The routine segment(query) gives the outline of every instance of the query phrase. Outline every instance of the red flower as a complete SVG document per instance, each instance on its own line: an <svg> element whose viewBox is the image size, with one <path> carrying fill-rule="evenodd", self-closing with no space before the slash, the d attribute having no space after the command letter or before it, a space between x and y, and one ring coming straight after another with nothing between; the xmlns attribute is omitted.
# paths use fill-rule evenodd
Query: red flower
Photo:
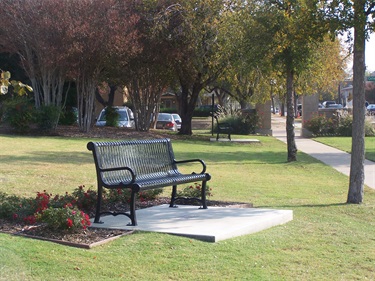
<svg viewBox="0 0 375 281"><path fill-rule="evenodd" d="M14 213L16 214L13 214L13 218L15 221L18 217L18 214Z"/></svg>
<svg viewBox="0 0 375 281"><path fill-rule="evenodd" d="M67 221L67 227L70 228L73 226L73 222L72 219L68 218Z"/></svg>
<svg viewBox="0 0 375 281"><path fill-rule="evenodd" d="M36 219L35 216L31 215L25 218L24 219L25 223L27 223L31 225L35 224L36 223Z"/></svg>

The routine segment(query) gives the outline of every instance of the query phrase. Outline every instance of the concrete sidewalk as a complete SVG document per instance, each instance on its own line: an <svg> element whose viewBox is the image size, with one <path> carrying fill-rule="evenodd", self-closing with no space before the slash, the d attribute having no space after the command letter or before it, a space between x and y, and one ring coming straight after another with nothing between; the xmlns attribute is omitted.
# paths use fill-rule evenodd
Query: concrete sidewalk
<svg viewBox="0 0 375 281"><path fill-rule="evenodd" d="M348 176L350 175L350 166L351 156L350 154L329 146L323 144L310 139L300 137L300 124L296 123L295 126L295 138L297 149L300 151L310 155L311 156L332 167L338 171ZM285 118L277 116L273 116L272 119L273 136L281 141L286 142L286 129ZM375 163L369 160L365 160L364 166L365 174L365 184L369 187L375 189Z"/></svg>

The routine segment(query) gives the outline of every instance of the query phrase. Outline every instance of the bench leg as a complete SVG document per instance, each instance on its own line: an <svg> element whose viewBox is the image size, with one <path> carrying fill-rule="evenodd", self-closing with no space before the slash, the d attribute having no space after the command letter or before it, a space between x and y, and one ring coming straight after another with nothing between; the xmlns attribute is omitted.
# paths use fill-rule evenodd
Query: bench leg
<svg viewBox="0 0 375 281"><path fill-rule="evenodd" d="M202 209L207 209L206 194L206 181L202 181L201 195L202 205Z"/></svg>
<svg viewBox="0 0 375 281"><path fill-rule="evenodd" d="M101 205L102 199L102 187L98 185L97 199L96 210L95 216L94 223L103 223L100 220Z"/></svg>
<svg viewBox="0 0 375 281"><path fill-rule="evenodd" d="M127 225L133 226L137 226L136 214L135 207L135 197L137 192L132 189L131 193L130 208L130 215L131 223Z"/></svg>
<svg viewBox="0 0 375 281"><path fill-rule="evenodd" d="M174 203L177 193L177 185L174 185L172 188L171 200L170 203L169 207L173 208L177 206L174 205Z"/></svg>

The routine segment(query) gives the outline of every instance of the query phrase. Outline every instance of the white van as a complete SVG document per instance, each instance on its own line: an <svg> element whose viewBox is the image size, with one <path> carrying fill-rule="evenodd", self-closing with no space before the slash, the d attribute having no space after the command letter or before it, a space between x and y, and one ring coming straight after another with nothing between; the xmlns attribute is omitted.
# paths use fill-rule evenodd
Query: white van
<svg viewBox="0 0 375 281"><path fill-rule="evenodd" d="M134 115L131 109L125 106L115 106L113 107L120 115L117 127L133 128L135 127L134 116ZM105 107L100 113L98 118L96 122L96 126L105 126L106 124Z"/></svg>

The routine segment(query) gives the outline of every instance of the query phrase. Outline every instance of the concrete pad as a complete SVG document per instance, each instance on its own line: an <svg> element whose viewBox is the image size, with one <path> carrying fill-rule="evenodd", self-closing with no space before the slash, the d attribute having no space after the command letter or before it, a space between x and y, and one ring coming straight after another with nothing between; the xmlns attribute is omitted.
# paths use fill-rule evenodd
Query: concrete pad
<svg viewBox="0 0 375 281"><path fill-rule="evenodd" d="M226 138L219 138L218 142L228 142L245 143L259 143L261 142L257 139L232 139L230 140ZM210 142L215 142L217 141L216 138L210 138Z"/></svg>
<svg viewBox="0 0 375 281"><path fill-rule="evenodd" d="M166 204L162 205L149 208L141 209L136 211L138 226L127 226L130 220L125 216L121 215L115 216L105 216L101 217L102 224L92 224L92 227L103 228L131 230L158 232L183 236L210 242L215 242L242 235L258 232L274 226L286 223L293 219L293 211L289 210L260 209L254 208L209 207L208 209L200 209L196 206L181 205L176 208L171 208Z"/></svg>

